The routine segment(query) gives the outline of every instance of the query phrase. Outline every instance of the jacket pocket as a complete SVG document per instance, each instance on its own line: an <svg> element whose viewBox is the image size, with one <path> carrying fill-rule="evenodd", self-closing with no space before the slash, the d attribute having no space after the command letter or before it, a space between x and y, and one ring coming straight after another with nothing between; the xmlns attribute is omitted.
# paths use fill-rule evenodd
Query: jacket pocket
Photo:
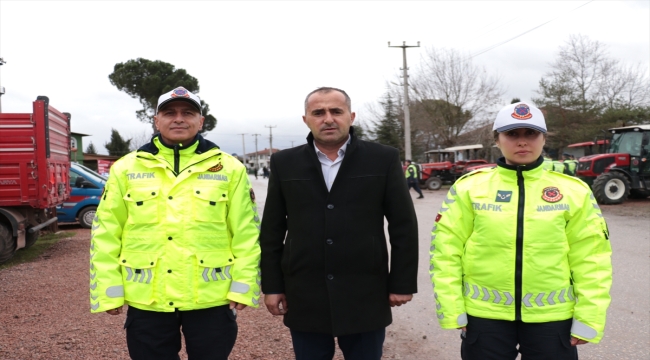
<svg viewBox="0 0 650 360"><path fill-rule="evenodd" d="M156 275L156 267L159 257L158 253L146 252L141 252L125 251L120 255L119 262L122 267L122 278L124 286L124 294L127 301L143 304L151 304L154 300L154 282Z"/></svg>
<svg viewBox="0 0 650 360"><path fill-rule="evenodd" d="M127 221L133 224L158 223L160 219L158 203L159 203L158 198L160 195L160 187L139 187L137 188L130 188L123 197L123 199L127 206L129 216Z"/></svg>
<svg viewBox="0 0 650 360"><path fill-rule="evenodd" d="M232 253L228 250L221 250L219 251L208 251L196 253L196 267L195 276L197 284L195 287L196 291L195 297L197 303L208 303L226 299L228 293L231 285L232 279L231 271L234 260Z"/></svg>
<svg viewBox="0 0 650 360"><path fill-rule="evenodd" d="M193 202L192 206L193 212L193 219L200 222L225 222L227 212L228 190L215 187L207 188L205 187L197 187L193 189Z"/></svg>

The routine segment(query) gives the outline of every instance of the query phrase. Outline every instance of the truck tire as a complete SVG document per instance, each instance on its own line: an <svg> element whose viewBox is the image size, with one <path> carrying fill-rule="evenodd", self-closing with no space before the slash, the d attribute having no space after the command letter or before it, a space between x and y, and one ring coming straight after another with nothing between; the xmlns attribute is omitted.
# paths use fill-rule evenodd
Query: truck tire
<svg viewBox="0 0 650 360"><path fill-rule="evenodd" d="M598 203L603 204L619 204L625 201L630 194L630 185L628 179L622 174L618 172L611 172L607 173L604 173L600 175L594 180L592 188Z"/></svg>
<svg viewBox="0 0 650 360"><path fill-rule="evenodd" d="M30 233L27 229L25 236L26 237L25 241L25 245L24 249L28 249L29 248L35 244L40 234L40 230L33 233Z"/></svg>
<svg viewBox="0 0 650 360"><path fill-rule="evenodd" d="M631 190L630 192L630 196L628 197L635 199L644 199L650 196L650 191L646 190Z"/></svg>
<svg viewBox="0 0 650 360"><path fill-rule="evenodd" d="M16 251L16 241L10 229L4 224L0 222L0 264L5 262L12 258Z"/></svg>
<svg viewBox="0 0 650 360"><path fill-rule="evenodd" d="M88 229L92 227L92 223L95 216L97 207L95 206L90 206L83 208L80 212L78 216L78 220L81 226Z"/></svg>
<svg viewBox="0 0 650 360"><path fill-rule="evenodd" d="M425 185L425 189L432 190L438 190L441 188L442 184L442 180L438 177L433 176L426 180Z"/></svg>

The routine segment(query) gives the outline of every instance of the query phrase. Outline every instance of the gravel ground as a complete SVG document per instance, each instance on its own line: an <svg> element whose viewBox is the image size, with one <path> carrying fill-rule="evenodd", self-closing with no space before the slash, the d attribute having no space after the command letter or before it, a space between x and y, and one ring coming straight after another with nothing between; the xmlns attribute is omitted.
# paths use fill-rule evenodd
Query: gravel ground
<svg viewBox="0 0 650 360"><path fill-rule="evenodd" d="M73 237L61 240L35 261L0 271L0 360L46 359L129 359L123 327L125 315L91 314L89 308L88 278L89 248L89 231L75 226L61 226L61 230L77 232ZM239 336L229 359L294 359L289 332L281 320L269 314L265 308L246 308L238 314ZM183 349L180 359L188 359ZM339 360L344 358L337 354Z"/></svg>
<svg viewBox="0 0 650 360"><path fill-rule="evenodd" d="M48 359L129 359L123 327L125 315L91 314L89 310L88 275L89 231L74 225L62 225L60 230L75 232L74 236L61 240L34 261L0 270L0 360ZM388 327L383 359L403 359L416 360L428 358L445 359L457 359L459 343L457 332L442 331L433 317L426 265L427 254L422 254L422 286L413 303L394 310L394 324ZM256 309L248 308L238 313L239 336L229 359L256 359L285 360L294 359L290 336L281 318L270 316L265 307ZM629 348L625 345L625 324L633 319L624 320L619 329L615 316L607 326L612 328L606 342L582 353L585 359L607 359L613 353L623 354L625 349L648 354L648 344L643 335L638 339L641 343ZM623 228L646 222L650 215L650 200L635 200L619 206L602 206L606 217L630 221L631 225L621 224ZM421 223L421 241L427 242L429 226L442 198L444 193L425 192L426 201L415 204ZM647 274L641 272L640 294L628 298L624 297L621 306L625 308L641 299L647 304ZM643 334L647 333L648 310L643 308L638 316L641 322L637 327ZM261 208L265 197L265 182L253 180ZM634 262L647 270L647 250L641 250L643 259ZM637 359L644 358L629 354L622 358ZM641 241L647 249L647 233ZM338 350L334 360L343 360ZM188 359L183 349L180 359Z"/></svg>

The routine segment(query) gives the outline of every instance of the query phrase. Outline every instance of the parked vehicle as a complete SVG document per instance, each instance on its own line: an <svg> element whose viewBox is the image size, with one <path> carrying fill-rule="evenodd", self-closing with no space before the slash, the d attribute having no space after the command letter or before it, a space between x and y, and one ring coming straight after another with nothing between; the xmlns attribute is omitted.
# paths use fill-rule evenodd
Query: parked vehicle
<svg viewBox="0 0 650 360"><path fill-rule="evenodd" d="M60 222L78 222L83 228L91 228L97 207L99 204L107 178L92 170L80 164L72 162L70 167L69 178L71 193L70 199L57 207L56 212Z"/></svg>
<svg viewBox="0 0 650 360"><path fill-rule="evenodd" d="M33 103L33 113L0 113L0 263L5 262L15 255L16 250L32 246L37 240L41 229L57 221L54 208L69 198L70 192L68 173L70 162L70 114L60 112L49 105L49 98L40 95Z"/></svg>
<svg viewBox="0 0 650 360"><path fill-rule="evenodd" d="M439 190L443 184L452 184L465 173L465 168L480 165L487 164L487 161L482 159L475 159L477 160L457 161L454 164L448 161L435 163L428 163L419 165L421 177L420 183L424 184L424 188L431 190Z"/></svg>
<svg viewBox="0 0 650 360"><path fill-rule="evenodd" d="M630 126L608 129L612 134L609 148L606 154L600 154L582 157L579 160L576 175L581 179L592 186L593 193L600 204L619 204L625 201L628 197L643 198L650 196L650 125L634 125Z"/></svg>

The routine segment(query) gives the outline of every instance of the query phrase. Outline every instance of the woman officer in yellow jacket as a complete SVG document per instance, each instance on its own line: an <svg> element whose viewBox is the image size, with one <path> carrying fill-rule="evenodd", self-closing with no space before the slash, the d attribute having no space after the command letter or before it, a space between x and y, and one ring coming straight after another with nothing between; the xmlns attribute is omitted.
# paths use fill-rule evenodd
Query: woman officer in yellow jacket
<svg viewBox="0 0 650 360"><path fill-rule="evenodd" d="M437 317L443 328L462 329L461 355L464 360L481 359L515 359L520 352L523 360L538 359L577 359L577 345L589 342L598 343L602 338L612 278L611 249L607 227L599 208L588 186L579 180L563 174L543 169L541 153L546 140L546 123L540 110L523 102L504 107L498 114L494 125L495 141L505 157L498 159L496 167L480 169L461 178L452 186L436 218L432 232L430 272L434 288Z"/></svg>

